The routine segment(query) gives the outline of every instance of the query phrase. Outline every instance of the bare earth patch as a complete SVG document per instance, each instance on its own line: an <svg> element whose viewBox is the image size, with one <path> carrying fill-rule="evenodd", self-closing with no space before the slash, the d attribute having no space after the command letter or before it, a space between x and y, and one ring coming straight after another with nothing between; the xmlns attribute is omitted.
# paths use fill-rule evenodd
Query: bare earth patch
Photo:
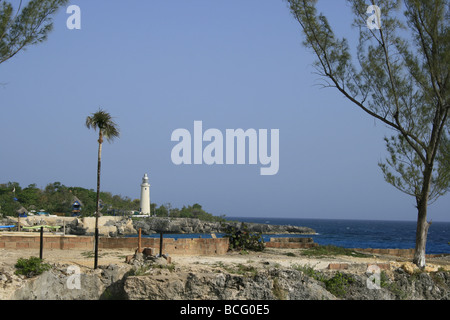
<svg viewBox="0 0 450 320"><path fill-rule="evenodd" d="M172 261L177 267L184 269L194 269L201 266L207 266L228 265L232 266L239 265L251 265L255 267L267 265L286 267L291 267L294 265L309 266L317 270L326 270L330 264L337 265L337 264L358 265L382 263L391 263L391 265L399 265L408 260L392 256L366 255L363 257L354 257L345 255L311 257L302 255L303 249L289 249L267 248L262 252L230 252L225 255L213 255L209 256L199 255L195 256L181 255L171 255ZM77 265L91 269L94 263L93 251L81 250L68 250L48 249L43 251L43 258L45 262L58 264ZM28 258L32 256L39 256L39 250L23 249L19 250L7 249L0 249L0 268L5 268L13 267L19 258ZM134 251L127 249L101 249L99 252L99 265L119 264L125 264L125 257L129 255L133 255ZM429 259L429 264L440 267L445 270L450 270L450 266L449 259Z"/></svg>

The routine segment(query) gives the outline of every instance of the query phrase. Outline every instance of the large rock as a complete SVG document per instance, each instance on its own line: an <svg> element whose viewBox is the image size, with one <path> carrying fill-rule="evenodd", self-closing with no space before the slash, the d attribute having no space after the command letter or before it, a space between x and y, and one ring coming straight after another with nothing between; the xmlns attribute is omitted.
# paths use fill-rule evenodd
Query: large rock
<svg viewBox="0 0 450 320"><path fill-rule="evenodd" d="M337 299L328 292L320 283L298 271L292 270L266 270L253 276L224 273L210 272L172 272L168 270L160 269L149 275L128 277L124 284L124 291L128 300L140 300L145 299L156 300L264 300L285 299L289 300L306 299L320 300L325 299Z"/></svg>
<svg viewBox="0 0 450 320"><path fill-rule="evenodd" d="M70 282L69 277L74 276L73 272L67 272L69 266L60 266L45 272L37 277L24 281L20 289L16 290L12 296L12 299L19 300L81 300L118 299L123 298L123 283L126 273L132 268L129 266L108 265L110 266L101 266L95 270L84 270L79 273L79 288L74 282Z"/></svg>
<svg viewBox="0 0 450 320"><path fill-rule="evenodd" d="M102 216L98 218L98 224L99 234L103 236L113 236L117 234L117 227L116 225L121 223L121 221L125 219L123 217L107 216ZM81 220L82 227L85 229L85 235L94 235L95 231L95 225L96 217L82 217Z"/></svg>
<svg viewBox="0 0 450 320"><path fill-rule="evenodd" d="M422 272L411 275L403 271L400 267L394 275L394 279L388 285L393 289L397 299L418 300L450 300L450 272L438 272L432 273Z"/></svg>

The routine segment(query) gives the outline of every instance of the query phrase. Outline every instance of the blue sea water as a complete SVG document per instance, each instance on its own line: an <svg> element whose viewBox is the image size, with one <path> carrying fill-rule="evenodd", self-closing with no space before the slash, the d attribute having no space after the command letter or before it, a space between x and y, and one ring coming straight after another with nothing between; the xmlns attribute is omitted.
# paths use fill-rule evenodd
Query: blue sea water
<svg viewBox="0 0 450 320"><path fill-rule="evenodd" d="M307 235L307 237L312 237L315 242L321 245L334 245L347 248L388 248L409 249L415 247L416 222L412 221L388 221L354 220L314 219L278 218L265 218L227 217L228 220L259 223L266 223L276 225L289 225L309 227L316 231L316 235ZM450 254L450 222L433 222L429 229L426 250L426 254L440 254L445 253ZM163 237L182 238L194 238L199 237L210 238L209 234L167 234ZM264 240L268 242L271 237L285 237L288 235L263 235ZM289 235L289 237L303 237L306 235ZM158 233L147 237L159 237Z"/></svg>
<svg viewBox="0 0 450 320"><path fill-rule="evenodd" d="M289 225L309 227L315 230L317 234L307 237L312 237L317 244L324 245L334 245L347 248L388 248L409 249L415 247L416 221L385 221L363 220L311 219L269 218L235 218L228 219L245 222L266 223L280 225ZM432 222L428 234L426 249L426 254L433 254L450 253L450 222ZM265 236L269 238L274 236Z"/></svg>

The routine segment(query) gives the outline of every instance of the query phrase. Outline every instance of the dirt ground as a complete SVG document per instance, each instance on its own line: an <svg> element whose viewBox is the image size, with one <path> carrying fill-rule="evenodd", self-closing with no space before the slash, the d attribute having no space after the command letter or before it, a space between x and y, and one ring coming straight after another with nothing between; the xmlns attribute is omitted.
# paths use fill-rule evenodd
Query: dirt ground
<svg viewBox="0 0 450 320"><path fill-rule="evenodd" d="M363 265L379 263L389 263L393 266L399 266L409 260L391 256L378 256L368 255L364 257L341 256L309 257L300 254L303 249L283 249L267 248L262 252L251 252L247 254L242 254L238 252L232 252L225 255L221 255L205 256L171 255L172 262L176 266L185 269L190 269L196 266L233 265L238 265L238 264L259 266L272 265L289 268L295 265L310 266L317 270L327 270L330 263L335 264L339 263L351 265ZM93 251L81 250L68 250L48 249L43 251L43 258L45 262L66 265L78 265L89 269L93 268L94 262ZM5 267L12 268L19 258L28 258L32 256L39 257L39 250L23 249L0 249L0 268ZM133 255L135 251L127 249L99 249L98 265L121 264L125 264L125 260L126 256ZM428 259L428 265L446 270L450 270L450 260L448 256L447 259Z"/></svg>

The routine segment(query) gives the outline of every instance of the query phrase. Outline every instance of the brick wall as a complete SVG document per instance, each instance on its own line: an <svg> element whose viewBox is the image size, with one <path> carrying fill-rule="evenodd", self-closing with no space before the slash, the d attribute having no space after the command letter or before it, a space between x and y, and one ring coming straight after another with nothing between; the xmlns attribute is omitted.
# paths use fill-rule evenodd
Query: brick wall
<svg viewBox="0 0 450 320"><path fill-rule="evenodd" d="M364 252L366 253L379 254L386 255L390 255L408 258L413 257L415 250L416 249L377 249L369 248L363 249L357 248L353 250Z"/></svg>
<svg viewBox="0 0 450 320"><path fill-rule="evenodd" d="M164 238L163 243L163 253L171 254L190 255L204 255L225 254L228 249L228 238L208 239L204 238L182 239ZM68 249L93 250L94 240L93 236L72 236L44 235L43 241L44 249L60 249L64 250ZM0 249L40 249L40 237L38 233L31 235L0 235ZM138 246L138 238L114 238L100 237L99 246L100 249L126 249L135 250ZM155 248L156 252L159 252L160 238L141 238L141 247L144 248L148 247Z"/></svg>
<svg viewBox="0 0 450 320"><path fill-rule="evenodd" d="M228 238L180 238L175 240L174 238L163 238L163 253L186 255L204 255L225 254L228 250L229 243ZM107 249L122 248L136 249L138 246L138 238L100 238L99 247ZM153 248L159 253L160 242L160 238L149 238L143 237L141 240L141 248Z"/></svg>
<svg viewBox="0 0 450 320"><path fill-rule="evenodd" d="M48 235L44 235L43 240L44 249L93 249L93 237L62 236ZM0 248L11 249L40 249L40 238L39 234L33 234L31 235L0 235Z"/></svg>
<svg viewBox="0 0 450 320"><path fill-rule="evenodd" d="M266 247L271 248L287 248L291 249L304 248L309 248L313 247L318 246L318 244L313 242L313 238L297 237L291 237L293 238L286 237L282 237L280 238L270 238L270 242L266 242Z"/></svg>
<svg viewBox="0 0 450 320"><path fill-rule="evenodd" d="M408 249L380 249L368 248L364 249L356 248L358 249L354 249L354 250L363 252L368 253L385 255L389 255L401 257L410 259L414 257L415 250L414 248ZM443 255L439 254L426 254L426 257L428 258L439 257Z"/></svg>
<svg viewBox="0 0 450 320"><path fill-rule="evenodd" d="M229 245L228 238L180 238L176 240L172 238L164 238L163 245L163 253L185 255L219 255L226 254ZM93 250L94 240L93 236L76 236L68 235L64 236L44 234L44 249L60 249L65 250L69 249L88 250ZM0 235L0 249L34 249L39 250L40 246L40 237L38 233L22 234L14 234L10 235L8 231ZM312 238L302 238L304 237L290 238L271 238L270 242L266 242L266 247L271 248L287 248L291 249L302 248L309 248L319 245L314 243ZM138 237L120 238L100 237L99 249L129 249L133 252L138 246ZM375 254L380 254L397 256L407 258L412 258L414 254L414 249L370 249L356 249L354 250ZM159 238L151 238L141 237L141 249L148 247L153 248L159 253ZM427 257L440 256L438 255L427 255Z"/></svg>

